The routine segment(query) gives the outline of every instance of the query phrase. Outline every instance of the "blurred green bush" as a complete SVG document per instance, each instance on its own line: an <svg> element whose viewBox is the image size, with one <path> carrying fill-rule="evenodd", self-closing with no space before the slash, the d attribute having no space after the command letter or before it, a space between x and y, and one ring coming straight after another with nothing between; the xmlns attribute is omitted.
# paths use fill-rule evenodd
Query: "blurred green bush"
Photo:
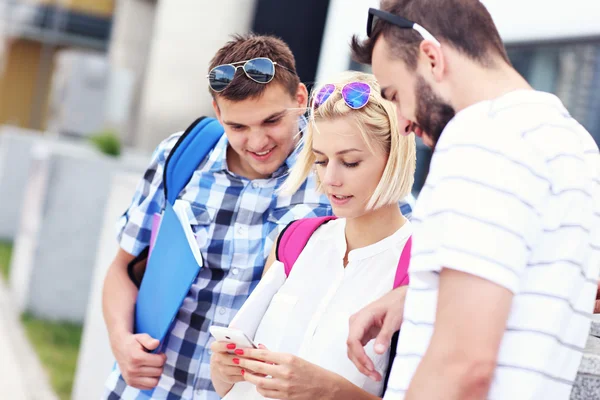
<svg viewBox="0 0 600 400"><path fill-rule="evenodd" d="M121 154L121 143L119 134L115 131L111 130L105 130L91 135L89 138L90 142L100 151L105 154L110 156L117 157Z"/></svg>

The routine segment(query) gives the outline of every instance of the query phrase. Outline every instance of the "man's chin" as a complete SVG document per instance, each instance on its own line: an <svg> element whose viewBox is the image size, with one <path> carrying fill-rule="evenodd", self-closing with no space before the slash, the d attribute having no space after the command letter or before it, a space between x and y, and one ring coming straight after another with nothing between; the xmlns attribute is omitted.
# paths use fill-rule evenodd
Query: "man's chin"
<svg viewBox="0 0 600 400"><path fill-rule="evenodd" d="M432 148L436 145L432 137L428 134L424 132L420 129L415 129L414 132L417 137L421 138L423 144L430 148Z"/></svg>
<svg viewBox="0 0 600 400"><path fill-rule="evenodd" d="M274 162L274 161L266 163L257 163L256 161L251 164L252 169L258 174L260 175L262 179L266 179L272 175L279 169L283 162Z"/></svg>
<svg viewBox="0 0 600 400"><path fill-rule="evenodd" d="M428 147L433 149L435 145L435 143L432 137L427 134L423 134L421 137L422 140L424 144Z"/></svg>

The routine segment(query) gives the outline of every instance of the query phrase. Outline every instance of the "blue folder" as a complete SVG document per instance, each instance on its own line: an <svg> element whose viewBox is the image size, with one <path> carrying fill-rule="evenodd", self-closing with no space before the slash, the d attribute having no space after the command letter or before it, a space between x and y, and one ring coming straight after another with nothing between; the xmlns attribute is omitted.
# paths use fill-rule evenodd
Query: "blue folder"
<svg viewBox="0 0 600 400"><path fill-rule="evenodd" d="M201 256L196 260L183 227L173 207L181 190L186 186L194 172L222 137L224 129L215 118L200 117L181 136L166 160L163 179L166 204L158 231L146 267L136 302L134 329L135 333L146 333L162 343L169 329L200 270L202 261ZM191 229L189 225L185 229Z"/></svg>
<svg viewBox="0 0 600 400"><path fill-rule="evenodd" d="M202 266L198 264L187 239L184 229L172 205L167 202L153 249L147 265L139 291L135 311L135 333L145 333L162 342L178 312L191 286L195 280Z"/></svg>

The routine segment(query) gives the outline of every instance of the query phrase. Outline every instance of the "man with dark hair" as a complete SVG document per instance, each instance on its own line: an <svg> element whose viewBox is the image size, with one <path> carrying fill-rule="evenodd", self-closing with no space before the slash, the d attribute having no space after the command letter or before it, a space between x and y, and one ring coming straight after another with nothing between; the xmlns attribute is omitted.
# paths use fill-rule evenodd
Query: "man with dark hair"
<svg viewBox="0 0 600 400"><path fill-rule="evenodd" d="M589 133L571 117L557 96L535 90L512 68L491 17L479 0L383 0L380 10L369 9L368 40L352 42L355 58L371 64L385 97L395 102L401 116L415 122L412 129L434 149L429 175L415 207L413 243L409 287L397 289L353 316L348 340L349 356L363 373L380 380L362 346L376 337L375 351L385 351L392 333L402 327L385 399L568 399L587 338L598 284L600 253L600 158L597 146Z"/></svg>
<svg viewBox="0 0 600 400"><path fill-rule="evenodd" d="M309 178L294 196L278 196L277 192L297 156L299 133L303 127L308 95L295 70L295 60L288 46L278 38L267 36L245 35L237 36L218 51L211 62L208 79L215 112L226 133L204 160L198 160L198 168L178 198L189 216L204 263L163 343L147 335L133 333L133 314L138 290L128 277L127 266L149 243L153 215L164 208L163 175L165 162L182 133L172 135L159 145L130 205L118 224L120 250L109 269L104 286L103 307L111 344L118 365L108 378L104 399L218 399L210 380L211 340L208 329L212 324L226 327L259 281L265 261L278 234L288 223L299 218L329 215L331 211L327 198L316 192L314 178Z"/></svg>

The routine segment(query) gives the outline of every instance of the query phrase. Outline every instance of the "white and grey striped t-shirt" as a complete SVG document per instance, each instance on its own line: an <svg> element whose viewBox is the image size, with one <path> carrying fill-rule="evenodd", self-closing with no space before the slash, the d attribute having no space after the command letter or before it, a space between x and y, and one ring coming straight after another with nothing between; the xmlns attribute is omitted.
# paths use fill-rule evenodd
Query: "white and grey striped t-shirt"
<svg viewBox="0 0 600 400"><path fill-rule="evenodd" d="M597 146L588 132L571 117L558 98L550 94L532 91L515 91L494 100L479 103L459 112L445 129L432 158L430 172L413 214L414 242L410 271L410 282L397 354L385 400L401 399L430 341L435 320L439 273L443 267L463 271L497 283L515 293L488 399L568 399L588 334L600 267L600 158Z"/></svg>

